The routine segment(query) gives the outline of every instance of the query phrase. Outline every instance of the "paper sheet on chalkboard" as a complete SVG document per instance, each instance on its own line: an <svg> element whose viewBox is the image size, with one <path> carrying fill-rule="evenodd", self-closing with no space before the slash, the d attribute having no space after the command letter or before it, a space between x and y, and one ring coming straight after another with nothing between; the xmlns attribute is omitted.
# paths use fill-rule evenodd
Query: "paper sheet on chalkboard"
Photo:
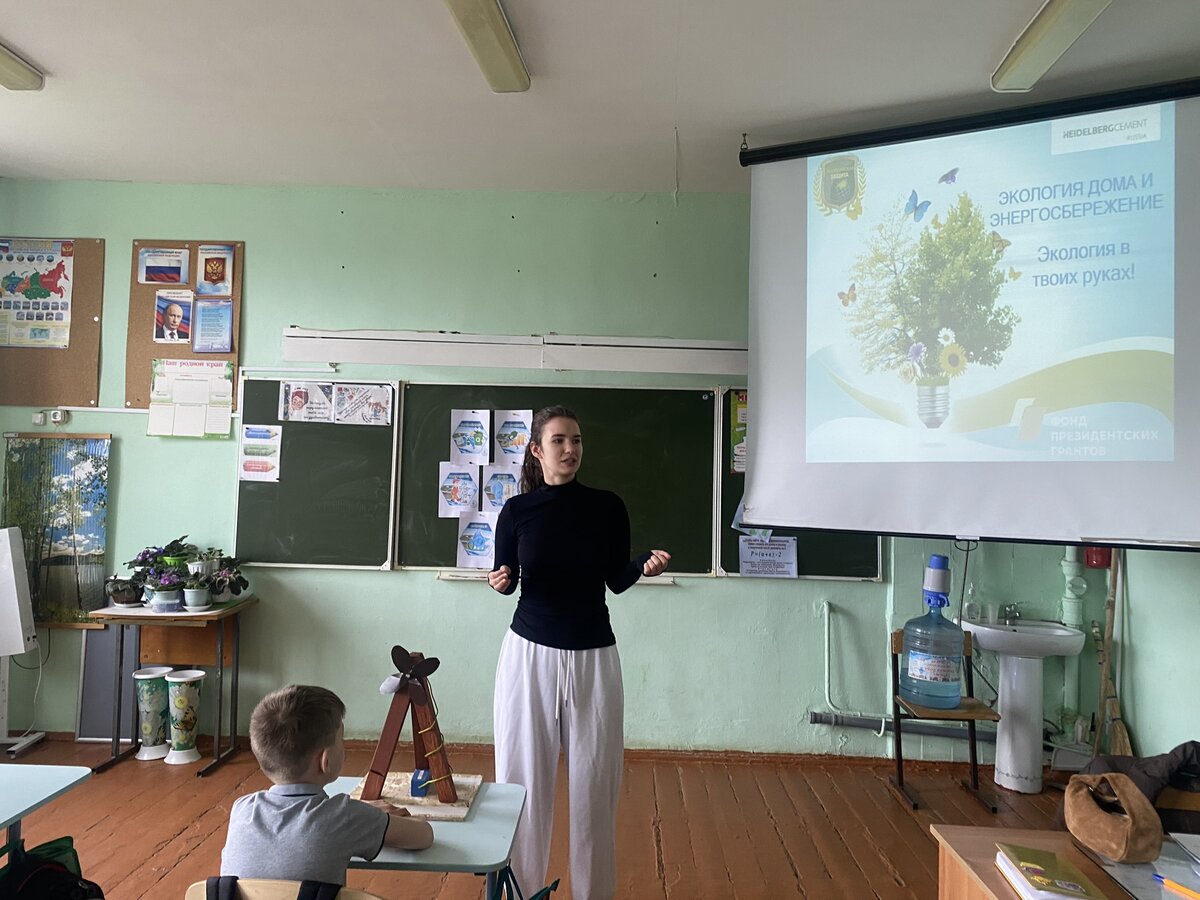
<svg viewBox="0 0 1200 900"><path fill-rule="evenodd" d="M334 385L334 420L336 424L355 425L388 426L392 425L392 386L387 384L339 384Z"/></svg>
<svg viewBox="0 0 1200 900"><path fill-rule="evenodd" d="M238 469L239 481L279 482L281 469L282 428L274 426L243 424L242 428Z"/></svg>
<svg viewBox="0 0 1200 900"><path fill-rule="evenodd" d="M452 409L450 419L450 461L457 464L468 464L483 465L489 463L491 446L490 431L491 417L489 409Z"/></svg>
<svg viewBox="0 0 1200 900"><path fill-rule="evenodd" d="M297 382L285 381L280 383L278 419L282 421L303 422L319 422L328 423L333 421L333 383L303 381Z"/></svg>
<svg viewBox="0 0 1200 900"><path fill-rule="evenodd" d="M513 462L500 462L500 463L482 466L482 482L481 509L485 512L498 513L509 499L519 493L520 488L521 464Z"/></svg>
<svg viewBox="0 0 1200 900"><path fill-rule="evenodd" d="M439 467L438 490L438 517L443 518L458 518L462 513L479 511L479 489L480 467L476 465L466 465L450 462L440 462Z"/></svg>
<svg viewBox="0 0 1200 900"><path fill-rule="evenodd" d="M778 578L798 578L797 555L797 542L795 536L783 536L766 539L744 536L739 537L739 571L742 576Z"/></svg>
<svg viewBox="0 0 1200 900"><path fill-rule="evenodd" d="M463 513L460 517L456 563L458 567L490 569L494 566L494 546L496 515L492 513L479 512Z"/></svg>
<svg viewBox="0 0 1200 900"><path fill-rule="evenodd" d="M493 440L494 444L492 458L496 463L509 462L520 464L523 460L530 433L533 413L531 409L496 409L493 414L494 428Z"/></svg>

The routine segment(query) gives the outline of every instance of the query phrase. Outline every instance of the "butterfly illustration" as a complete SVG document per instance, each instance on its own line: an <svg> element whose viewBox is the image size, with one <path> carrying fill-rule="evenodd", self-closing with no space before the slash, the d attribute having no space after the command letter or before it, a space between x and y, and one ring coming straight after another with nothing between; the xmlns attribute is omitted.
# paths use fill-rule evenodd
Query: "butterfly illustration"
<svg viewBox="0 0 1200 900"><path fill-rule="evenodd" d="M993 249L1002 253L1006 248L1010 246L1012 242L1002 237L994 229L990 234L990 238L992 243Z"/></svg>
<svg viewBox="0 0 1200 900"><path fill-rule="evenodd" d="M1008 273L1008 280L1014 281L1020 278L1023 273L1010 266Z"/></svg>
<svg viewBox="0 0 1200 900"><path fill-rule="evenodd" d="M839 291L838 296L844 307L848 307L855 302L857 298L856 293L856 283L852 282L846 292Z"/></svg>
<svg viewBox="0 0 1200 900"><path fill-rule="evenodd" d="M913 189L905 206L904 212L906 216L911 214L916 222L920 222L931 204L929 200L918 202L918 197L917 192Z"/></svg>
<svg viewBox="0 0 1200 900"><path fill-rule="evenodd" d="M940 184L953 184L956 182L956 178L959 167L954 167L939 177L938 182Z"/></svg>
<svg viewBox="0 0 1200 900"><path fill-rule="evenodd" d="M939 229L944 225L939 219L938 215L935 213L931 221L931 224L934 229Z"/></svg>

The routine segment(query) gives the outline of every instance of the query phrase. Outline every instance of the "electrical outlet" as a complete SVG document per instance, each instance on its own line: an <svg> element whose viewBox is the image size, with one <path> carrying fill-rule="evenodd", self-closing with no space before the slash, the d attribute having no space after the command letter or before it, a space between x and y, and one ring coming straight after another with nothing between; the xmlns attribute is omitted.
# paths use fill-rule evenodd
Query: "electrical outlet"
<svg viewBox="0 0 1200 900"><path fill-rule="evenodd" d="M42 426L46 424L46 413L43 411L37 411L32 414L32 424L36 426Z"/></svg>
<svg viewBox="0 0 1200 900"><path fill-rule="evenodd" d="M51 423L58 425L64 424L69 419L69 415L65 410L50 410L50 419Z"/></svg>

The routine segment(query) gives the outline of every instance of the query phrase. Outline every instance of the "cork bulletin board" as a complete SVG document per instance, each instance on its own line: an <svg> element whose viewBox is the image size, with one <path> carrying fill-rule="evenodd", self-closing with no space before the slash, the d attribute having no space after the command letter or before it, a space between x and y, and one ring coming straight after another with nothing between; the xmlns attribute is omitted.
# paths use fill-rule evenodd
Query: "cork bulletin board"
<svg viewBox="0 0 1200 900"><path fill-rule="evenodd" d="M245 242L225 241L135 240L132 247L128 328L126 351L125 406L131 408L148 408L151 393L152 359L187 359L209 361L231 361L237 368L239 351L239 337ZM228 352L193 352L190 338L168 343L156 338L156 331L163 323L155 316L163 311L164 299L174 298L179 291L191 292L195 300L217 300L228 299L232 301L232 341ZM197 280L220 276L205 275L201 262L201 247L232 247L232 270L228 278L228 290L200 296ZM142 251L166 250L156 262L167 262L145 277L158 279L143 284L142 277L147 257ZM170 251L187 251L187 262L177 272L172 270L169 260ZM190 332L191 321L186 317L182 324ZM187 311L189 315L194 306L188 305Z"/></svg>
<svg viewBox="0 0 1200 900"><path fill-rule="evenodd" d="M97 407L99 400L99 368L104 269L104 240L77 238L73 240L73 264L71 290L72 307L69 346L65 348L35 347L0 347L0 405L11 405L41 407L68 406ZM50 240L66 240L58 236Z"/></svg>

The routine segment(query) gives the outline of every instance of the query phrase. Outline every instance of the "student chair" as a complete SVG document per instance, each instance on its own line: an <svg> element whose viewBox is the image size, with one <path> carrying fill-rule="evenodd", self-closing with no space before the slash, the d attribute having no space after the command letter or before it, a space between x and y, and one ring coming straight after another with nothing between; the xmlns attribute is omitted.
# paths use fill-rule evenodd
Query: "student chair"
<svg viewBox="0 0 1200 900"><path fill-rule="evenodd" d="M304 882L289 880L259 879L237 879L234 891L235 900L297 900ZM378 895L356 889L342 887L336 894L337 900L386 900ZM207 900L207 881L200 881L191 884L186 893L184 900Z"/></svg>
<svg viewBox="0 0 1200 900"><path fill-rule="evenodd" d="M916 719L967 721L970 767L970 779L962 781L962 785L993 813L998 810L994 800L979 788L976 723L980 721L999 721L1000 715L974 696L972 659L972 634L964 631L963 658L967 695L960 698L959 707L952 709L939 709L926 707L903 699L899 692L900 657L903 651L903 629L897 629L891 633L891 669L894 751L896 774L889 781L889 788L898 799L914 810L919 806L917 797L904 782L902 743L902 721Z"/></svg>

